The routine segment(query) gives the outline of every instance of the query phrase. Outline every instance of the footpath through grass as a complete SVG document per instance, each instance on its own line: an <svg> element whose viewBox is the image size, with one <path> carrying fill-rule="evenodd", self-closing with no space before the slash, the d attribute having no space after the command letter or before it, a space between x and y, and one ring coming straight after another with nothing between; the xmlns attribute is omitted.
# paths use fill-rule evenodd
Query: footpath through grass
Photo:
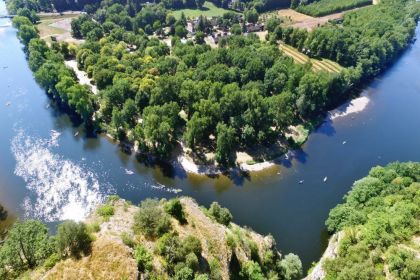
<svg viewBox="0 0 420 280"><path fill-rule="evenodd" d="M205 2L202 9L185 9L175 10L171 12L175 17L177 19L181 18L181 13L183 12L187 18L195 18L201 15L208 17L212 17L221 16L225 13L231 11L226 9L217 7L213 3L209 2Z"/></svg>

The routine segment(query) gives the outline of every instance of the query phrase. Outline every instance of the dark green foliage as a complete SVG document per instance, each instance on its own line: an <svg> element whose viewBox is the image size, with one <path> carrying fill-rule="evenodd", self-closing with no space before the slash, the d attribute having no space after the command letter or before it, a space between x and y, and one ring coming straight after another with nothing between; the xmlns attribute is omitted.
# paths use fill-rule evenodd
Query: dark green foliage
<svg viewBox="0 0 420 280"><path fill-rule="evenodd" d="M399 245L409 242L412 237L418 233L418 218L420 214L420 184L418 183L420 171L420 163L393 163L385 167L373 167L368 176L355 182L352 189L345 197L345 202L331 210L329 217L326 223L330 232L336 232L344 230L344 236L339 245L339 257L324 263L328 279L371 279L377 277L383 273L383 265L388 265L389 269L397 279L414 279L418 273L419 262L410 251L402 248L411 245Z"/></svg>
<svg viewBox="0 0 420 280"><path fill-rule="evenodd" d="M184 210L181 202L179 198L174 198L176 199L172 199L167 202L164 207L166 213L167 213L174 217L182 224L186 223L186 220Z"/></svg>
<svg viewBox="0 0 420 280"><path fill-rule="evenodd" d="M92 240L88 232L85 224L81 222L77 223L73 221L66 221L59 225L57 230L56 241L57 251L62 257L66 257L70 256L78 258L85 254L89 253Z"/></svg>
<svg viewBox="0 0 420 280"><path fill-rule="evenodd" d="M155 238L161 236L165 233L169 231L171 227L170 221L168 215L163 211L162 207L159 202L155 199L147 199L141 202L139 211L136 214L134 218L134 224L135 230L142 233L147 237L151 238Z"/></svg>
<svg viewBox="0 0 420 280"><path fill-rule="evenodd" d="M209 215L214 218L217 222L222 224L228 226L232 219L233 218L232 215L228 209L226 208L221 207L217 202L213 202L210 207L208 211Z"/></svg>
<svg viewBox="0 0 420 280"><path fill-rule="evenodd" d="M188 236L182 240L176 235L172 233L166 233L158 240L156 249L158 253L163 256L166 262L166 267L168 271L171 275L175 275L175 278L183 276L182 275L190 277L190 272L192 272L191 279L192 279L194 271L197 271L199 262L199 258L201 258L201 252L202 250L200 240L193 236Z"/></svg>
<svg viewBox="0 0 420 280"><path fill-rule="evenodd" d="M5 279L9 278L14 278L27 269L32 269L41 264L53 253L53 246L49 236L48 231L45 225L38 221L33 220L29 220L24 222L16 222L10 230L4 243L0 248L0 278Z"/></svg>
<svg viewBox="0 0 420 280"><path fill-rule="evenodd" d="M136 246L136 247L134 251L134 257L136 260L138 267L139 272L148 272L152 271L153 267L153 257L151 253L142 245Z"/></svg>

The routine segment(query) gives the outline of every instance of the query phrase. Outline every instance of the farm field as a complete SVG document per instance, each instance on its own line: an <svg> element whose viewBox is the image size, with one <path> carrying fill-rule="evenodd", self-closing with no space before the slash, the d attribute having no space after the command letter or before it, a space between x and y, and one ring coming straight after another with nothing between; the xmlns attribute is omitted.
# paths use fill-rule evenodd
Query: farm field
<svg viewBox="0 0 420 280"><path fill-rule="evenodd" d="M308 15L318 17L328 15L333 13L340 12L372 4L372 0L351 0L347 1L339 0L320 0L307 5L301 5L296 8L296 11Z"/></svg>
<svg viewBox="0 0 420 280"><path fill-rule="evenodd" d="M304 64L308 62L312 63L312 66L315 71L325 71L333 73L338 73L344 68L338 64L337 63L327 59L318 60L318 59L311 58L304 54L300 52L296 49L286 44L282 43L280 45L280 49L288 56L292 58L297 63Z"/></svg>
<svg viewBox="0 0 420 280"><path fill-rule="evenodd" d="M209 2L205 2L202 9L185 9L175 10L171 13L176 17L174 18L178 19L181 17L181 13L183 12L187 18L195 18L201 15L208 17L222 16L225 13L231 11L226 9L220 8L214 5L213 3Z"/></svg>

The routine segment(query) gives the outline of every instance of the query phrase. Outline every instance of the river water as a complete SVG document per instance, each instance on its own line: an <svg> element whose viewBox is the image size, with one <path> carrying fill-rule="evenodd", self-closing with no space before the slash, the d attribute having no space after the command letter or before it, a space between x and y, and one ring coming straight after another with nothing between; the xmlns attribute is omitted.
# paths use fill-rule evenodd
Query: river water
<svg viewBox="0 0 420 280"><path fill-rule="evenodd" d="M21 45L16 37L16 30L8 25L11 21L0 18L0 204L4 205L12 215L24 218L38 218L52 223L65 219L82 219L96 203L102 201L107 194L117 194L136 203L147 197L172 197L178 195L193 196L198 202L207 206L213 201L217 201L231 210L236 223L247 225L264 234L271 233L277 241L279 249L284 253L293 252L300 256L306 269L314 261L318 260L326 246L327 237L324 224L330 209L340 202L343 196L349 189L353 181L364 176L372 166L393 161L420 160L420 78L420 41L415 42L386 73L371 83L363 94L371 100L363 111L327 121L313 133L302 149L272 168L243 177L221 177L213 178L187 174L181 170L141 164L134 157L121 152L117 145L103 137L93 138L85 136L83 128L75 125L65 113L60 112L34 80ZM0 15L5 13L4 3L0 1Z"/></svg>

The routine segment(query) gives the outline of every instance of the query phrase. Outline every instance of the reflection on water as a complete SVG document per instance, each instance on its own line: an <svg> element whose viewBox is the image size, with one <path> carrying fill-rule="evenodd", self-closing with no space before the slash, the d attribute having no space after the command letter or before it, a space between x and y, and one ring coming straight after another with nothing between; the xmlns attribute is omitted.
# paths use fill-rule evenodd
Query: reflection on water
<svg viewBox="0 0 420 280"><path fill-rule="evenodd" d="M53 148L59 147L58 141L60 136L59 132L52 129L50 139L41 139L26 135L21 129L13 139L11 144L11 148L16 160L15 174L23 178L29 191L24 199L23 206L26 217L41 219L49 222L68 219L81 220L91 211L93 206L101 202L105 194L110 192L112 188L109 186L104 186L99 184L96 174L80 164L66 159L62 156L53 152Z"/></svg>

